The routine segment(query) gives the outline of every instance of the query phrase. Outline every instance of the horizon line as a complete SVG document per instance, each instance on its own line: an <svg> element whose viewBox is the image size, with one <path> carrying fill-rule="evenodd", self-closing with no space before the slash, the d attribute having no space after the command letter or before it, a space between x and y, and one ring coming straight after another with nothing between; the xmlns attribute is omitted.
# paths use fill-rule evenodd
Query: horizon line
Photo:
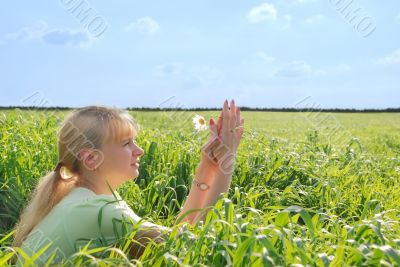
<svg viewBox="0 0 400 267"><path fill-rule="evenodd" d="M314 111L323 112L355 112L359 113L366 112L372 112L376 113L385 112L400 112L400 107L376 108L311 108L300 108L288 107L274 108L262 107L264 108L256 107L251 107L244 106L240 107L240 111L252 111L287 112L316 112ZM165 108L157 107L127 107L121 108L129 111L218 111L222 108L210 107L199 107L189 108L169 107ZM46 110L68 110L80 108L80 107L51 106L49 107L27 106L0 106L0 110L20 109L21 110L35 110L39 111ZM106 105L98 105L101 106L108 106Z"/></svg>

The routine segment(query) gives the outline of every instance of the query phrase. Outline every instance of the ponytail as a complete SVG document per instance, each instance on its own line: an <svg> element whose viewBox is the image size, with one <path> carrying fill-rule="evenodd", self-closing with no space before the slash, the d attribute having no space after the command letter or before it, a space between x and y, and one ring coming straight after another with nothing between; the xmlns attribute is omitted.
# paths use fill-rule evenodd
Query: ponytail
<svg viewBox="0 0 400 267"><path fill-rule="evenodd" d="M38 223L47 215L54 206L76 186L76 179L72 178L67 180L62 179L57 167L55 172L53 171L41 178L33 193L29 204L23 211L21 215L20 220L16 227L16 231L14 235L13 246L20 246L24 240Z"/></svg>

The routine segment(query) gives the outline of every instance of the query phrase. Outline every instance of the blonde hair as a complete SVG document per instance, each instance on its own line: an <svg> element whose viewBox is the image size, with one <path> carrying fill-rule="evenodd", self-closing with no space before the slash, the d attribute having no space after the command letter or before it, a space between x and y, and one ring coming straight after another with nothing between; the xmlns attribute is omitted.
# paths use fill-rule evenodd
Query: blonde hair
<svg viewBox="0 0 400 267"><path fill-rule="evenodd" d="M31 196L31 200L22 213L15 232L13 246L20 246L24 240L34 228L50 211L59 202L75 187L79 186L79 176L82 166L79 157L79 151L83 148L88 148L96 150L101 150L102 146L107 143L114 143L119 142L124 138L137 135L139 127L127 111L115 108L100 106L90 106L74 110L65 118L58 133L58 143L59 161L54 171L50 172L41 178ZM74 176L70 179L62 179L60 172L61 165L67 168Z"/></svg>

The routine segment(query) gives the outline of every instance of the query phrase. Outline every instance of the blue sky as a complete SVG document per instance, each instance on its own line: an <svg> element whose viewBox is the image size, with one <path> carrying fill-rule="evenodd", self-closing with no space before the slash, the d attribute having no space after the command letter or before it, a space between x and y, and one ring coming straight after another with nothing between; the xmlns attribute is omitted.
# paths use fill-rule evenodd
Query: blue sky
<svg viewBox="0 0 400 267"><path fill-rule="evenodd" d="M304 99L318 107L361 108L400 107L400 1L322 0L237 1L130 1L126 0L110 1L69 0L41 1L11 1L3 2L0 11L0 88L1 92L0 105L80 106L98 104L126 107L220 107L225 99L235 98L237 105L255 107L292 107L305 105Z"/></svg>

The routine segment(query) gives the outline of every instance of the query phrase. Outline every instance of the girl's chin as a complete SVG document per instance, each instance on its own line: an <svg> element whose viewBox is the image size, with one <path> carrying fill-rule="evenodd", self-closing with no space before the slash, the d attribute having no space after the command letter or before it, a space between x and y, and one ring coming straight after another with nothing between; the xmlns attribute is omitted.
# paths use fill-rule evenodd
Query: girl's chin
<svg viewBox="0 0 400 267"><path fill-rule="evenodd" d="M133 179L136 179L139 175L139 170L138 169L134 169L133 172Z"/></svg>
<svg viewBox="0 0 400 267"><path fill-rule="evenodd" d="M128 179L126 179L126 182L130 181L134 181L139 177L139 173L137 172L132 174L130 174Z"/></svg>

